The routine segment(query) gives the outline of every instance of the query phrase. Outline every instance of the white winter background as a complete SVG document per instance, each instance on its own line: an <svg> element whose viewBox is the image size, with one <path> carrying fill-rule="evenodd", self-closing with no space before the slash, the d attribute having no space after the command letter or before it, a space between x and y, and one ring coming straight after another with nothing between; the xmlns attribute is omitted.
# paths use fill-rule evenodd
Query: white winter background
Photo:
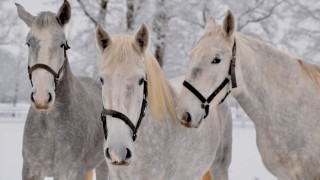
<svg viewBox="0 0 320 180"><path fill-rule="evenodd" d="M94 37L95 26L99 23L113 35L126 33L131 34L143 23L147 23L152 35L150 48L163 65L163 69L168 78L179 76L185 73L188 62L188 55L201 33L207 19L211 14L220 24L228 8L233 11L237 24L237 30L245 34L252 36L272 45L291 55L296 56L313 63L318 63L320 56L320 0L243 0L239 1L231 0L87 0L69 0L72 7L72 17L70 23L66 26L65 31L71 49L68 54L74 74L95 77L95 72L98 65L99 54L95 46ZM31 13L35 15L41 11L57 11L63 1L49 0L0 0L0 120L0 180L21 180L22 157L21 153L24 122L29 104L30 88L27 73L27 49L25 45L25 39L28 32L27 26L18 18L14 2L22 5ZM276 179L264 167L256 147L254 126L238 104L233 98L229 98L233 113L233 154L231 165L229 169L230 179L237 180L269 180Z"/></svg>

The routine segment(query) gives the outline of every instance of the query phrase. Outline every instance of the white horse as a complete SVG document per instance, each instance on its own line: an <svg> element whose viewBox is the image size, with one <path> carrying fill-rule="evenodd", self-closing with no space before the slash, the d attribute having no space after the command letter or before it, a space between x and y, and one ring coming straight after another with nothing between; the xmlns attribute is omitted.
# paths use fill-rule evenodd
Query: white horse
<svg viewBox="0 0 320 180"><path fill-rule="evenodd" d="M267 44L239 33L234 33L235 23L232 13L228 11L222 26L217 25L212 17L206 24L205 31L191 54L189 68L185 81L206 98L220 85L220 90L209 105L216 106L223 97L230 91L234 96L254 123L257 134L257 144L264 164L269 171L280 179L293 180L311 180L320 179L320 122L319 118L320 96L320 68L285 54ZM179 98L179 117L188 112L191 116L192 122L196 125L204 113L200 106L200 102L189 87L183 89Z"/></svg>
<svg viewBox="0 0 320 180"><path fill-rule="evenodd" d="M230 110L226 104L222 104L217 110L213 109L208 117L209 121L203 122L202 126L197 129L186 129L177 122L175 109L177 97L177 92L166 79L158 63L151 53L148 48L149 40L149 32L146 26L142 25L138 32L133 36L116 36L111 38L107 32L99 25L96 30L96 38L98 47L101 53L101 60L99 74L102 86L102 96L104 108L102 112L106 139L104 146L106 160L109 166L111 179L161 179L192 180L199 179L210 168L212 174L215 179L227 179L229 166L231 158L231 117ZM181 81L175 85L181 86Z"/></svg>

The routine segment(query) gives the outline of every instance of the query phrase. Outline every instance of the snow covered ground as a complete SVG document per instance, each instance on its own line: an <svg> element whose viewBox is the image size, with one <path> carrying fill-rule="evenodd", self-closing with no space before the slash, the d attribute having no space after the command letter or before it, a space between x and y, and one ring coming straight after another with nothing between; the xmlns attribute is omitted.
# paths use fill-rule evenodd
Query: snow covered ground
<svg viewBox="0 0 320 180"><path fill-rule="evenodd" d="M233 143L232 160L231 165L229 169L229 179L232 180L276 180L276 178L267 171L263 164L257 148L256 143L255 131L254 127L241 127L233 126Z"/></svg>
<svg viewBox="0 0 320 180"><path fill-rule="evenodd" d="M230 180L275 180L276 178L269 173L263 165L256 146L255 139L255 130L251 122L239 123L235 121L233 131L233 149L232 162L229 170ZM15 117L0 117L0 180L21 180L22 159L22 155L21 151L22 147L22 137L24 125L25 116L22 112L19 116L19 114ZM48 180L52 178L45 178Z"/></svg>

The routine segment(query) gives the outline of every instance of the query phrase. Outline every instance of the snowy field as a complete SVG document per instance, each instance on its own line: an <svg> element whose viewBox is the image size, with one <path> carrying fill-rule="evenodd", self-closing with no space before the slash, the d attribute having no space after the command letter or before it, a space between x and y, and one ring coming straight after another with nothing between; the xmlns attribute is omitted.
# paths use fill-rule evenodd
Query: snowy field
<svg viewBox="0 0 320 180"><path fill-rule="evenodd" d="M230 180L275 180L276 178L271 175L265 168L263 165L256 146L255 139L255 130L251 122L242 120L240 124L238 120L234 122L233 135L233 153L232 162L229 170ZM25 118L26 114L22 109L28 106L24 105L19 105L18 107L22 107L20 112L19 110L13 118L11 113L4 114L2 110L6 107L4 105L0 105L2 116L0 116L0 180L21 180L22 159L22 155L21 151L22 147L22 138ZM48 180L52 178L45 178Z"/></svg>

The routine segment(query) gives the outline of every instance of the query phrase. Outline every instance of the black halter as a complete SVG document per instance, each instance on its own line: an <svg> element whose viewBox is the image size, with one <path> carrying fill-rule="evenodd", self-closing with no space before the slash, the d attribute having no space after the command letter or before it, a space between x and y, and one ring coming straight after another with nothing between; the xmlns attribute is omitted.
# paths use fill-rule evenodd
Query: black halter
<svg viewBox="0 0 320 180"><path fill-rule="evenodd" d="M201 102L201 108L205 110L205 114L204 119L208 116L209 112L209 105L212 100L216 97L225 86L231 82L231 84L232 88L236 88L237 86L235 71L236 59L236 42L234 39L234 46L233 44L232 54L228 75L221 84L217 87L207 99L195 88L192 85L186 81L183 82L183 85L195 95ZM223 103L227 96L230 94L231 90L230 85L229 86L226 95L222 99L219 104Z"/></svg>
<svg viewBox="0 0 320 180"><path fill-rule="evenodd" d="M103 106L103 109L101 113L101 119L103 123L103 128L105 136L105 139L107 139L108 132L106 124L106 116L110 116L121 120L126 124L129 126L132 131L133 135L132 134L133 142L135 141L137 136L137 132L142 120L145 115L145 110L147 106L147 100L148 92L147 79L145 79L144 82L144 86L143 97L140 114L138 121L136 125L136 126L132 123L128 117L122 113L111 109L105 109Z"/></svg>
<svg viewBox="0 0 320 180"><path fill-rule="evenodd" d="M60 78L60 75L65 67L65 66L67 62L67 58L66 51L70 48L67 42L66 43L61 45L61 49L63 46L64 50L64 55L65 59L63 64L57 73L50 67L48 65L39 63L40 64L36 64L31 67L28 64L28 72L30 81L32 86L33 86L32 79L32 72L37 69L44 69L49 72L49 73L53 75L54 78L55 88L57 87L57 84Z"/></svg>

